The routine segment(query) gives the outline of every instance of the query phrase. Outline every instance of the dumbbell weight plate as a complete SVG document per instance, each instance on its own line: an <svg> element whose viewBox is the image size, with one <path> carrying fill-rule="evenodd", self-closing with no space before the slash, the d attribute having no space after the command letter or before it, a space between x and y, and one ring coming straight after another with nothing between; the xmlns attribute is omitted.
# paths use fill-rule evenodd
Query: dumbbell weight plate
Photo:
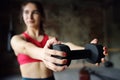
<svg viewBox="0 0 120 80"><path fill-rule="evenodd" d="M90 50L91 54L90 54L89 58L85 59L89 62L92 63L100 63L101 62L101 58L105 57L103 54L103 46L102 45L94 44L86 44L85 46L85 50Z"/></svg>
<svg viewBox="0 0 120 80"><path fill-rule="evenodd" d="M69 66L71 62L71 59L69 59L69 56L71 52L69 47L63 44L61 44L63 45L58 44L51 46L51 49L62 51L66 52L67 54L68 52L67 57L62 57L55 55L53 55L51 56L59 59L67 59L67 64L56 64L54 65L61 66L65 65Z"/></svg>

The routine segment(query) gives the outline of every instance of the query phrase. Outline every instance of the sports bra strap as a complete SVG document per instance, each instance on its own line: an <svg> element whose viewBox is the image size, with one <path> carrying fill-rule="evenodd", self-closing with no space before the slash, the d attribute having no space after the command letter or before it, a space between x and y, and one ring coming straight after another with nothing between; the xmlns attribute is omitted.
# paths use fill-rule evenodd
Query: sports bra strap
<svg viewBox="0 0 120 80"><path fill-rule="evenodd" d="M46 43L49 38L48 39L48 35L44 34L43 36L44 36L42 40L43 41L38 41L29 36L29 33L28 35L25 31L23 34L27 41L28 41L34 44L39 47L43 48L44 47Z"/></svg>

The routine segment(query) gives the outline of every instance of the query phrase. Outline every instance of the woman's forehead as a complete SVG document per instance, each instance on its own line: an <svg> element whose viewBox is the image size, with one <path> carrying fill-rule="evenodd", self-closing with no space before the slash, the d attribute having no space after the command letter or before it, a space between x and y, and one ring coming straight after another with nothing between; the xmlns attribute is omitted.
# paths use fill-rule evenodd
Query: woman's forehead
<svg viewBox="0 0 120 80"><path fill-rule="evenodd" d="M30 3L26 4L23 8L24 10L29 9L38 10L36 5L33 3Z"/></svg>

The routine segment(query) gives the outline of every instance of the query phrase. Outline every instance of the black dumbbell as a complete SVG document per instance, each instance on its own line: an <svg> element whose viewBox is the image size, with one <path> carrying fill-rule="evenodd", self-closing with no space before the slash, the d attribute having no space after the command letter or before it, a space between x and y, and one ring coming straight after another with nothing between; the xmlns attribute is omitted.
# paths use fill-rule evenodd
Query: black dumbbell
<svg viewBox="0 0 120 80"><path fill-rule="evenodd" d="M67 54L67 56L66 57L62 57L55 55L53 55L51 56L57 58L62 59L68 59L68 63L66 64L63 65L67 65L69 66L71 62L71 60L81 59L85 59L89 62L94 64L95 63L100 63L101 62L101 58L105 57L103 54L103 46L102 45L94 44L87 44L85 45L85 49L83 50L70 50L70 49L67 45L61 44L55 44L57 45L52 45L51 48L52 49L66 52ZM64 66L60 64L57 64L55 65L62 66Z"/></svg>

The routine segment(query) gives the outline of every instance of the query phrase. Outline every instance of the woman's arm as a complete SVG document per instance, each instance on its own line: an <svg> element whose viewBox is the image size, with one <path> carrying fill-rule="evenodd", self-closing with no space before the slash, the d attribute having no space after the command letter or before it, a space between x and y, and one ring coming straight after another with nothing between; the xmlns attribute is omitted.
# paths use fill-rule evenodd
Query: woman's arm
<svg viewBox="0 0 120 80"><path fill-rule="evenodd" d="M37 47L33 44L32 43L28 42L20 35L16 35L12 37L11 42L12 49L14 50L16 56L20 53L25 54L33 58L37 59L41 59L41 57L39 52L42 52L42 49L38 47Z"/></svg>
<svg viewBox="0 0 120 80"><path fill-rule="evenodd" d="M64 44L68 46L70 46L68 47L72 50L80 50L84 49L84 47L76 45L70 42L65 42L67 43L62 42L62 44Z"/></svg>
<svg viewBox="0 0 120 80"><path fill-rule="evenodd" d="M67 66L66 65L64 66L58 66L54 64L65 64L67 63L67 59L61 59L63 60L55 58L50 55L55 55L63 57L67 56L66 55L66 53L64 52L55 50L49 49L52 44L59 44L59 40L58 42L55 38L53 38L47 41L46 46L45 44L44 48L40 48L31 43L26 41L22 36L18 35L15 36L13 36L11 40L11 45L16 55L16 56L20 53L25 54L31 57L32 58L36 59L41 60L45 63L46 67L47 67L52 70L55 71L60 71L64 70Z"/></svg>

